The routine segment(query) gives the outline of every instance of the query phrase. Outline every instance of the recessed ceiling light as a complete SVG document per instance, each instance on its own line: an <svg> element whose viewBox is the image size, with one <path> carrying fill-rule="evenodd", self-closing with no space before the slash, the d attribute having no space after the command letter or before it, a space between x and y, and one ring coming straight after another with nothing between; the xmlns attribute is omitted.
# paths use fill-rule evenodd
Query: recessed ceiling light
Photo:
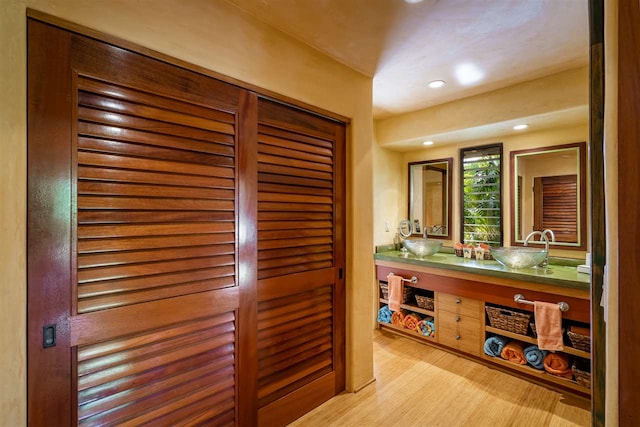
<svg viewBox="0 0 640 427"><path fill-rule="evenodd" d="M463 63L456 66L454 72L457 79L460 84L464 86L471 85L480 81L484 78L485 73L478 67L474 64L470 63Z"/></svg>
<svg viewBox="0 0 640 427"><path fill-rule="evenodd" d="M435 142L428 140L430 141L425 141L424 140L423 145L428 146L435 144L433 143Z"/></svg>
<svg viewBox="0 0 640 427"><path fill-rule="evenodd" d="M528 125L526 124L522 124L514 126L513 125L513 129L516 130L522 130L528 128Z"/></svg>
<svg viewBox="0 0 640 427"><path fill-rule="evenodd" d="M428 87L433 88L439 88L445 85L447 83L443 80L435 80L428 83Z"/></svg>
<svg viewBox="0 0 640 427"><path fill-rule="evenodd" d="M419 3L424 0L405 0L406 3L413 4Z"/></svg>

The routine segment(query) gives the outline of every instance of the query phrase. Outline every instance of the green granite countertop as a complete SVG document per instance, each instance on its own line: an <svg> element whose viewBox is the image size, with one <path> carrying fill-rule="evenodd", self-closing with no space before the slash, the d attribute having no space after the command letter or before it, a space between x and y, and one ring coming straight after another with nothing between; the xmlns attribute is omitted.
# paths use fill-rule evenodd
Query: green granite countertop
<svg viewBox="0 0 640 427"><path fill-rule="evenodd" d="M590 275L577 272L576 266L552 264L554 258L550 258L549 268L543 269L530 268L522 269L512 269L504 266L496 261L466 259L453 254L440 252L434 255L423 258L417 258L411 254L393 250L389 250L374 254L374 259L404 263L414 265L451 270L483 275L507 278L529 282L554 285L564 287L588 290L590 286Z"/></svg>

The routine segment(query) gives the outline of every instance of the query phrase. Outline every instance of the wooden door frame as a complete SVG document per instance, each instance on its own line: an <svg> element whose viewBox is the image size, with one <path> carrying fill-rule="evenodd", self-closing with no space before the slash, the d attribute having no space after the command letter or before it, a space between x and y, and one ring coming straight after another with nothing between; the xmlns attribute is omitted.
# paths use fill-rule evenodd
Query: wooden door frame
<svg viewBox="0 0 640 427"><path fill-rule="evenodd" d="M71 79L60 79L55 89L49 84L44 84L30 71L28 77L27 158L27 228L27 424L32 425L46 425L47 421L69 426L74 419L71 409L73 371L69 363L70 331L69 315L72 296L69 284L72 280L70 243L72 239L71 195L70 150L72 135L72 109L68 107L72 100L57 95L56 90L71 94ZM28 70L47 69L51 76L63 76L68 74L70 35L52 40L47 38L48 45L44 47L38 44L44 37L33 37L44 28L28 25ZM50 347L44 348L42 334L37 334L46 324L54 328L55 340ZM46 227L53 212L57 217L57 227ZM58 60L53 65L49 64L48 55L58 55ZM46 377L47 387L38 387L38 382ZM56 375L49 375L49 366L56 366ZM51 399L49 393L57 394L59 399ZM47 55L35 55L38 50ZM44 97L51 102L39 102ZM29 286L33 283L39 283L39 287ZM48 141L44 145L36 141ZM37 408L33 408L34 402L38 402ZM55 420L48 414L56 414Z"/></svg>
<svg viewBox="0 0 640 427"><path fill-rule="evenodd" d="M591 311L592 357L591 361L592 385L591 414L592 413L592 426L605 426L606 340L606 327L604 321L604 309L599 305L603 295L604 269L606 262L606 251L604 165L604 7L604 0L589 0L590 65L590 127L589 150L591 194L591 251L592 255L591 294Z"/></svg>
<svg viewBox="0 0 640 427"><path fill-rule="evenodd" d="M619 426L637 425L637 421L640 417L640 367L638 363L640 356L640 332L637 327L640 322L640 290L637 285L640 272L638 256L638 241L640 241L640 228L637 221L640 216L640 199L637 189L640 176L638 168L640 132L638 121L640 114L640 32L638 25L640 21L640 3L636 0L620 0L618 4L618 148L618 235L618 308L619 341L618 352L619 386Z"/></svg>

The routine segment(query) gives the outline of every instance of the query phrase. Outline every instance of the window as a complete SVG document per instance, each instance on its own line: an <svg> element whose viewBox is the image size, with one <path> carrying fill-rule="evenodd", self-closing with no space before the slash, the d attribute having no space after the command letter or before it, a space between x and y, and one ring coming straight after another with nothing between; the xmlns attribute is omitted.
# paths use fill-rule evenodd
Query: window
<svg viewBox="0 0 640 427"><path fill-rule="evenodd" d="M503 241L502 224L502 144L484 146L461 149L460 155L461 163L461 196L462 204L461 238L463 243L479 244L484 243L494 246L501 246Z"/></svg>

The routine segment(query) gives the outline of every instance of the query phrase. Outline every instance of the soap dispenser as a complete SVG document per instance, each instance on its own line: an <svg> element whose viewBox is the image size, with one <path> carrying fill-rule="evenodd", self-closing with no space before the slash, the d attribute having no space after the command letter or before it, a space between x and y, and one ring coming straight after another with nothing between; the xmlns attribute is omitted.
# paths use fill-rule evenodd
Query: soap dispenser
<svg viewBox="0 0 640 427"><path fill-rule="evenodd" d="M398 251L399 249L400 251L401 244L400 237L398 232L396 232L393 239L394 246L394 250Z"/></svg>

